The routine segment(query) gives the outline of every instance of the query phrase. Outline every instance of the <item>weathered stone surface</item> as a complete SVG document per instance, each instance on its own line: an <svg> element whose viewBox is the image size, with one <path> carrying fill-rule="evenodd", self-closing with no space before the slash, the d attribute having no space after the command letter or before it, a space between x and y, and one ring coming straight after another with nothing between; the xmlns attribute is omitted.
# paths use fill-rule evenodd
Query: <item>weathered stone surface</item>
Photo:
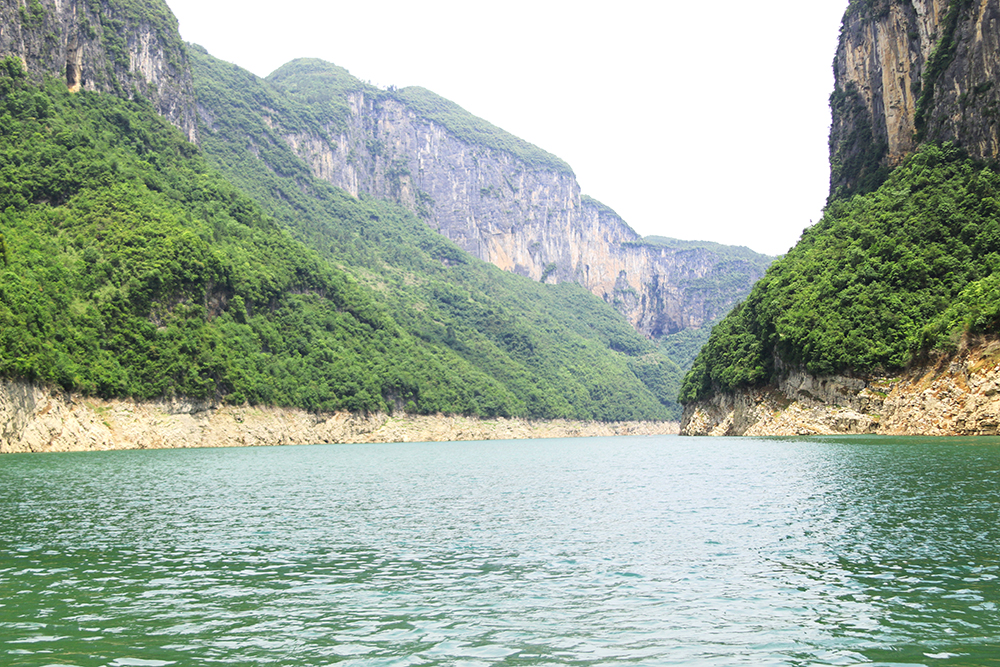
<svg viewBox="0 0 1000 667"><path fill-rule="evenodd" d="M197 123L192 78L185 47L179 36L176 19L162 0L146 0L142 10L147 18L141 18L129 10L129 5L108 0L93 2L82 0L11 0L0 5L0 56L17 56L34 80L41 81L45 75L65 79L68 89L110 92L130 97L137 93L151 101L157 111L195 142Z"/></svg>
<svg viewBox="0 0 1000 667"><path fill-rule="evenodd" d="M710 399L686 406L680 430L684 435L742 435L746 436L867 433L886 435L995 435L1000 427L1000 340L967 347L953 357L944 357L916 366L897 376L834 376L819 378L800 372L785 372L775 386L715 395Z"/></svg>
<svg viewBox="0 0 1000 667"><path fill-rule="evenodd" d="M479 419L453 416L361 415L346 413L315 414L298 409L225 406L207 402L177 400L145 403L87 398L22 382L0 380L0 453L11 453L195 447L216 447L374 442L412 442L671 434L679 432L677 422L628 422L616 423L555 421L533 422L517 419Z"/></svg>
<svg viewBox="0 0 1000 667"><path fill-rule="evenodd" d="M1000 93L1000 0L973 0L955 5L958 13L952 25L946 20L950 9L958 0L884 0L874 3L852 3L845 16L834 66L836 89L841 94L856 92L859 109L850 104L834 105L830 142L833 192L852 190L864 175L854 168L844 171L839 168L874 146L880 149L882 166L895 166L923 140L956 142L975 157L992 159L1000 156L1000 126L998 116ZM937 71L929 67L934 51L941 45L940 66ZM956 45L953 51L946 48L949 43Z"/></svg>
<svg viewBox="0 0 1000 667"><path fill-rule="evenodd" d="M583 196L572 173L530 167L509 153L467 143L390 96L372 96L357 92L349 94L349 113L346 123L330 121L328 137L284 131L283 140L312 167L313 174L357 196L362 193L404 204L424 219L428 224L468 252L503 269L547 283L575 282L613 305L644 335L655 337L701 326L725 314L736 301L744 297L763 272L749 262L725 261L706 248L680 249L641 245L639 235L612 210ZM725 295L705 287L705 282L723 274L734 276ZM268 126L281 133L282 117L268 117Z"/></svg>

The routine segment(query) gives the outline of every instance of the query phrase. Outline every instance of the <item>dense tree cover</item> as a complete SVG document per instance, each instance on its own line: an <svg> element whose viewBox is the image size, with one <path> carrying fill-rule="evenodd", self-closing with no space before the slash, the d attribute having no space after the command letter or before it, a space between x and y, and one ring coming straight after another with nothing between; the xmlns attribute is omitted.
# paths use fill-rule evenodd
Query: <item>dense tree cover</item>
<svg viewBox="0 0 1000 667"><path fill-rule="evenodd" d="M279 89L200 50L192 48L196 90L209 123L199 130L204 151L213 164L286 226L299 239L370 287L377 300L402 328L433 349L483 371L510 392L503 411L527 416L614 419L677 416L676 391L681 373L609 306L576 285L545 286L500 270L468 255L404 208L363 196L360 200L312 176L310 170L261 119L258 110L265 107L286 126L309 125L312 112L301 96L287 96Z"/></svg>
<svg viewBox="0 0 1000 667"><path fill-rule="evenodd" d="M43 91L27 84L16 60L7 59L0 80L0 232L3 239L3 270L0 274L0 374L58 384L66 388L104 396L152 397L173 394L320 408L381 409L388 398L413 398L435 409L434 399L416 395L420 380L428 377L441 386L439 393L460 406L463 394L497 384L471 369L470 389L457 382L449 383L450 369L399 329L362 288L281 231L254 203L210 170L192 147L143 103L90 93L71 95L58 82Z"/></svg>
<svg viewBox="0 0 1000 667"><path fill-rule="evenodd" d="M686 403L716 392L764 383L775 377L777 359L820 376L845 370L870 371L897 369L930 350L953 348L963 332L996 332L1000 320L1000 176L992 167L971 161L955 146L926 145L891 174L877 191L830 203L821 222L806 230L797 246L771 267L746 300L715 327L684 382L681 398Z"/></svg>
<svg viewBox="0 0 1000 667"><path fill-rule="evenodd" d="M590 384L572 377L574 369L558 368L575 394L554 379L547 384L521 375L485 336L469 340L460 327L410 314L427 328L421 337L400 326L373 293L285 232L252 201L210 168L197 150L157 116L147 103L91 93L68 94L60 82L43 89L28 84L17 60L6 59L0 69L0 375L55 384L87 394L144 398L179 395L322 409L383 410L399 404L417 412L618 418L663 416L665 408L628 370L632 356L611 351L594 337L570 337L557 354L572 355L578 345L601 379ZM496 337L541 357L561 341L546 332L525 328L516 316L471 302L463 291L443 281L432 284L439 303L457 312L472 309L483 324L495 318ZM625 407L621 390L605 387L623 374L622 386L637 393L635 402ZM455 351L464 344L477 346L474 355ZM357 210L367 219L376 209ZM531 391L552 393L536 400Z"/></svg>
<svg viewBox="0 0 1000 667"><path fill-rule="evenodd" d="M362 81L350 74L348 70L320 59L300 58L287 63L270 74L267 79L276 89L281 91L282 105L295 107L295 116L282 119L293 122L298 119L308 119L314 124L312 129L321 131L325 122L338 131L346 131L350 112L349 96L353 93L362 93L371 99L378 100L386 94L382 89ZM195 46L196 53L205 54L205 50Z"/></svg>

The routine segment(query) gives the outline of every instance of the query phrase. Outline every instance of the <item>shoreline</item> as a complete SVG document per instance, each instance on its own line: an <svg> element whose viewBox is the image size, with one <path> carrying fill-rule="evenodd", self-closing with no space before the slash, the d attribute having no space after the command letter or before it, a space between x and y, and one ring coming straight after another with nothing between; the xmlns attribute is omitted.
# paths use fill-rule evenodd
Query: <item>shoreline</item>
<svg viewBox="0 0 1000 667"><path fill-rule="evenodd" d="M441 415L314 413L299 409L258 406L227 406L208 401L177 399L145 402L85 397L24 382L1 380L0 385L0 454L214 447L503 440L636 435L674 435L679 433L679 422L585 422L566 420L532 420L517 418L483 418Z"/></svg>
<svg viewBox="0 0 1000 667"><path fill-rule="evenodd" d="M957 353L936 356L893 375L835 375L816 377L797 369L787 369L774 385L718 394L685 407L681 433L690 436L774 436L860 434L902 436L963 436L1000 435L1000 339L965 340Z"/></svg>

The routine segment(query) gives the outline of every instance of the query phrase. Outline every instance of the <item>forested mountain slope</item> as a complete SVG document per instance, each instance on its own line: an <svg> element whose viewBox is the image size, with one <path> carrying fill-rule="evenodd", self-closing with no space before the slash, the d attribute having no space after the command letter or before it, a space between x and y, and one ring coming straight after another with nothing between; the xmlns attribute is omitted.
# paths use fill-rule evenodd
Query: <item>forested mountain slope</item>
<svg viewBox="0 0 1000 667"><path fill-rule="evenodd" d="M370 286L404 327L426 340L445 345L475 363L487 365L496 378L514 378L527 370L545 374L551 384L529 389L539 404L585 401L606 418L635 413L630 403L647 400L628 376L638 374L668 410L660 414L680 415L675 401L682 370L632 329L611 307L574 284L545 285L499 270L468 255L403 207L363 195L358 199L312 174L310 169L270 126L269 116L309 124L311 112L247 71L218 60L194 46L192 52L200 116L203 120L200 137L206 154L220 170L258 200L302 240ZM566 370L586 379L584 395L565 383ZM611 364L596 357L594 345L612 350L619 360Z"/></svg>
<svg viewBox="0 0 1000 667"><path fill-rule="evenodd" d="M614 419L625 417L663 418L668 411L635 373L660 381L661 366L651 347L609 308L578 288L554 291L481 264L431 232L402 244L405 226L423 227L376 202L362 203L331 187L324 204L336 207L341 230L311 229L320 254L289 237L261 208L206 165L198 150L158 117L148 104L95 93L69 94L60 80L41 90L24 79L18 60L6 59L2 86L3 250L0 374L48 382L86 393L144 398L174 394L322 409L384 410L396 404L412 411ZM375 252L406 258L405 267L434 266L439 273L426 276L403 270L371 276L371 288L361 286L322 257L330 251L320 240L345 250L357 266L388 267ZM511 300L498 302L489 297L492 281L519 280L539 292L510 288ZM481 289L475 293L448 279L449 272L466 275ZM415 280L423 285L423 293L384 294ZM581 308L557 307L584 298Z"/></svg>
<svg viewBox="0 0 1000 667"><path fill-rule="evenodd" d="M546 283L576 282L614 306L643 334L656 339L707 325L722 316L762 274L772 258L748 251L736 256L717 245L693 242L679 245L646 242L612 209L582 194L571 168L563 160L467 112L457 104L420 87L382 90L359 81L342 68L313 58L290 62L267 77L271 99L280 98L280 106L263 106L257 112L266 122L274 141L284 143L308 164L314 175L356 195L365 194L401 204L464 250L503 269Z"/></svg>
<svg viewBox="0 0 1000 667"><path fill-rule="evenodd" d="M846 13L836 62L837 88L831 98L834 121L831 133L831 198L822 220L804 233L796 247L771 267L746 300L716 326L683 384L687 433L764 433L857 431L995 433L1000 407L991 399L993 346L1000 324L1000 184L996 163L995 119L989 101L1000 59L1000 25L996 0L956 0L940 2L852 2ZM917 84L904 92L894 78L901 71ZM923 418L933 404L941 408L932 424ZM916 92L913 104L888 103Z"/></svg>
<svg viewBox="0 0 1000 667"><path fill-rule="evenodd" d="M265 81L182 43L174 17L162 0L95 0L88 3L39 1L4 9L0 151L0 251L0 377L57 386L86 395L143 399L188 397L239 404L293 406L310 410L389 411L613 420L677 418L681 367L666 355L687 363L705 324L723 313L734 293L747 290L770 258L704 244L640 239L607 207L580 195L570 168L552 155L511 136L423 89L377 91L325 63L295 62ZM494 172L489 183L469 179L460 188L491 204L492 221L511 231L545 209L544 220L576 221L565 229L545 223L522 250L532 257L533 270L486 264L443 236L438 206L380 116L357 112L354 105L397 111ZM319 156L345 153L346 168L358 182L342 190L321 173ZM543 202L529 211L521 200L542 178ZM609 264L586 259L610 243L621 256ZM370 134L350 132L359 120L376 122ZM664 338L662 346L637 332L619 313L625 313L646 335ZM576 253L554 262L556 247Z"/></svg>

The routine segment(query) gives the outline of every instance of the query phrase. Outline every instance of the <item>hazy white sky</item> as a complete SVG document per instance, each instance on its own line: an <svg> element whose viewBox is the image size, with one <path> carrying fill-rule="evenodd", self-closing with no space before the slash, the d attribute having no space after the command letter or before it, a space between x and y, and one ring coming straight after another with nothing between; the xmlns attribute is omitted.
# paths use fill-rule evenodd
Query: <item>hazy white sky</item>
<svg viewBox="0 0 1000 667"><path fill-rule="evenodd" d="M803 229L820 216L828 189L828 98L833 86L832 67L840 21L849 0L719 0L712 2L517 0L495 3L442 0L355 0L351 2L227 0L166 0L178 17L182 37L263 77L296 57L319 57L346 68L355 76L381 86L421 85L461 105L469 111L563 158L574 168L583 191L615 209L639 233L744 245L769 254L783 253L796 242Z"/></svg>

